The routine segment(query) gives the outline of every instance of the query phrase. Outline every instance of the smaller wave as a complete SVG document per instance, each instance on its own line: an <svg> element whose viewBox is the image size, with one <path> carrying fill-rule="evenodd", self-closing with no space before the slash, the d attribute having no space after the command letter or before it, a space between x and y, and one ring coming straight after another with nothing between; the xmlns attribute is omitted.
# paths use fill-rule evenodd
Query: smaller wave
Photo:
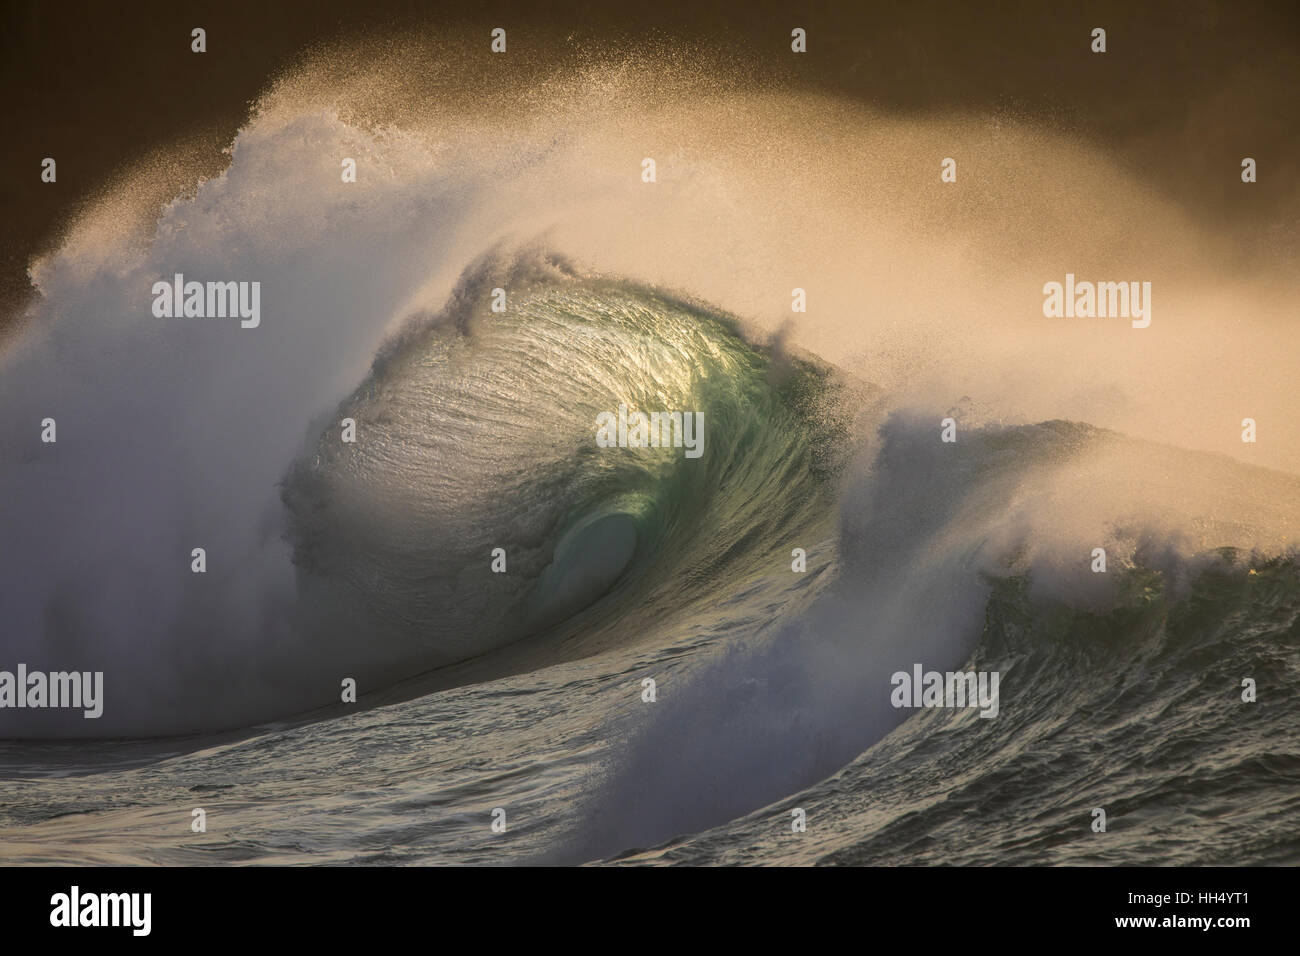
<svg viewBox="0 0 1300 956"><path fill-rule="evenodd" d="M1101 614L1034 597L1031 578L1018 574L993 583L980 639L964 669L1001 672L1001 711L994 721L943 708L920 710L838 772L751 815L625 858L697 865L780 862L831 865L1237 865L1244 853L1267 865L1293 865L1300 849L1286 822L1294 818L1300 759L1287 748L1299 695L1291 675L1300 638L1300 568L1292 557L1256 562L1247 554L1228 549L1204 558L1177 597L1160 571L1140 566L1118 573L1116 605ZM792 806L805 808L810 828L796 843L777 835ZM1096 807L1106 811L1108 839L1091 832ZM1254 703L1243 702L1245 676L1257 689Z"/></svg>
<svg viewBox="0 0 1300 956"><path fill-rule="evenodd" d="M648 726L635 728L592 799L591 820L559 857L569 862L594 859L714 828L809 787L850 763L910 717L890 704L890 677L895 671L971 669L972 653L987 666L1007 666L1012 694L1021 675L1009 651L994 662L978 649L1016 634L1014 622L990 635L989 622L1007 583L1017 581L1039 622L1067 612L1113 640L1136 640L1164 620L1151 606L1173 616L1197 596L1194 584L1221 564L1228 541L1257 565L1295 553L1298 479L1220 458L1149 444L1077 423L1050 422L1029 426L961 424L955 445L940 441L939 416L894 412L865 440L859 466L844 484L835 584L806 610L783 623L769 640L730 643L712 662L662 694L671 700ZM1059 692L1029 704L1045 722L1068 716L1073 697ZM1110 555L1107 574L1092 571L1098 546ZM1143 588L1154 588L1161 600L1154 606Z"/></svg>

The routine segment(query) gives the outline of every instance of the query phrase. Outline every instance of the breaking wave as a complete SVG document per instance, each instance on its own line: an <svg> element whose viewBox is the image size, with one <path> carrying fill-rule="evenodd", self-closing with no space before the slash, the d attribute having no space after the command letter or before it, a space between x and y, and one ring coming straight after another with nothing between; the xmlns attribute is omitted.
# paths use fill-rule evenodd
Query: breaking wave
<svg viewBox="0 0 1300 956"><path fill-rule="evenodd" d="M955 121L900 122L820 97L748 91L722 64L589 63L574 77L530 77L529 96L510 103L499 84L430 101L398 82L401 53L386 54L341 89L333 71L358 69L347 56L281 79L231 146L228 169L151 214L140 175L31 271L40 294L0 371L0 586L6 666L105 671L106 705L99 722L49 711L5 711L0 737L166 737L240 728L274 750L297 731L253 726L305 715L348 739L349 754L402 739L388 722L415 705L431 736L456 735L462 719L522 761L535 717L560 741L529 765L542 782L514 793L516 805L552 808L552 824L522 838L520 857L583 861L659 845L652 859L905 861L967 804L1006 809L1090 780L1168 796L1191 774L1172 754L1218 762L1194 781L1227 802L1222 761L1250 769L1253 799L1296 778L1281 719L1294 704L1300 483L1284 440L1243 463L1234 422L1207 424L1286 312L1270 280L1235 289L1255 319L1234 331L1235 357L1215 351L1222 310L1201 293L1214 274L1215 240L1192 233L1178 254L1139 254L1123 237L1132 211L1181 230L1179 215L1104 161L1042 131ZM1039 325L1042 281L1134 257L1161 297L1151 329ZM889 705L889 675L919 662L938 670L973 664L1006 672L1001 719L972 731L969 714L899 712ZM171 275L262 283L262 323L153 317L149 289ZM599 448L596 417L620 408L702 414L704 450ZM1019 173L951 200L929 185L861 170L908 169L952 141L983 161L1020 162ZM853 825L790 848L767 807L796 797ZM1253 675L1276 693L1245 745L1229 754L1226 718L1240 677ZM1036 165L1074 168L1097 226L1081 241ZM1139 772L1116 755L1134 722L1147 722L1162 757ZM1068 858L1067 824L1054 817L1048 834L1008 852L1027 860ZM1261 421L1294 401L1284 383L1259 381L1248 402ZM441 768L477 800L488 785L472 761ZM323 830L318 852L356 860L359 846ZM1178 847L1179 859L1215 860L1228 840ZM372 711L338 705L340 680L351 677ZM1213 731L1201 744L1177 730L1190 708ZM654 710L630 709L646 676L660 682ZM44 753L12 744L6 756L30 775ZM1177 336L1187 358L1171 369L1152 359ZM790 320L791 289L807 289L810 312ZM460 830L463 860L492 858ZM358 159L358 182L340 182L341 158ZM1294 859L1294 835L1260 853ZM658 181L641 180L641 159L658 156ZM58 421L57 443L39 442L42 419ZM190 572L194 547L206 549L207 572ZM809 137L777 135L797 115ZM1107 550L1107 574L1090 569L1095 548ZM1259 812L1295 810L1280 794Z"/></svg>

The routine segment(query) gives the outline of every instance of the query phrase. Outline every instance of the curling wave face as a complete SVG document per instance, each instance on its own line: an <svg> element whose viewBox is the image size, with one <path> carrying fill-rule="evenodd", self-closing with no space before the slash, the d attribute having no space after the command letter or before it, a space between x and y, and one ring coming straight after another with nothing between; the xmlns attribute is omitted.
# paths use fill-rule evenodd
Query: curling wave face
<svg viewBox="0 0 1300 956"><path fill-rule="evenodd" d="M790 535L829 520L834 449L845 447L844 422L816 414L807 397L829 400L836 390L827 369L749 346L727 317L626 282L579 276L562 263L527 260L483 283L459 287L451 310L414 321L377 359L372 373L338 412L357 424L359 440L346 444L335 427L327 430L310 456L296 464L285 485L300 590L309 605L326 609L320 627L337 629L340 614L357 622L374 643L406 643L425 667L470 658L562 623L610 594L601 613L623 619L625 641L664 618L716 600L720 588L770 565ZM665 434L665 447L602 447L597 422L621 406L631 413L671 413L686 419L685 437L675 423ZM513 299L501 313L491 312L491 285L499 281Z"/></svg>

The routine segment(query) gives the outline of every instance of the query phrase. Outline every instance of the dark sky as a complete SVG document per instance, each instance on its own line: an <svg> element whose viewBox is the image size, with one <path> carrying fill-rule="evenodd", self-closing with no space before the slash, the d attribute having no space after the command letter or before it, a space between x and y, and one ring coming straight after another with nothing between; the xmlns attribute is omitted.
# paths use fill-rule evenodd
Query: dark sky
<svg viewBox="0 0 1300 956"><path fill-rule="evenodd" d="M1191 0L1165 3L933 2L772 3L750 2L490 2L240 2L110 4L62 2L3 2L0 45L5 110L0 201L6 217L0 254L0 306L20 301L29 291L25 271L30 255L49 248L83 203L140 154L184 140L186 174L215 172L250 103L276 71L311 43L375 31L463 28L465 44L484 44L491 26L507 26L513 43L545 37L678 37L743 52L759 72L778 59L789 68L789 29L797 24L809 30L809 53L796 61L797 82L907 114L937 111L993 112L1074 132L1113 150L1122 162L1197 217L1223 228L1294 245L1300 203L1300 3ZM1260 183L1247 191L1239 183L1239 163L1246 154L1259 160ZM1094 26L1107 28L1109 53L1097 57L1087 47ZM207 29L209 52L199 57L188 50L193 25ZM49 155L58 161L58 183L40 183L40 160Z"/></svg>

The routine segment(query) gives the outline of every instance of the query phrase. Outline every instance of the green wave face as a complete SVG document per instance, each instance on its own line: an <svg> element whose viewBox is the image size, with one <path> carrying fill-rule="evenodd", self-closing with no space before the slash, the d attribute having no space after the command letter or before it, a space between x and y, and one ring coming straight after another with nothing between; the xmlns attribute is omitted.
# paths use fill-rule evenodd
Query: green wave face
<svg viewBox="0 0 1300 956"><path fill-rule="evenodd" d="M826 449L848 447L842 418L823 412L834 389L827 370L747 343L727 316L630 283L565 274L528 282L512 295L503 314L491 312L491 290L455 294L446 313L414 323L378 359L370 377L341 408L338 419L354 418L359 440L345 444L337 427L326 428L312 455L297 464L286 483L297 565L305 583L352 607L348 614L382 633L417 633L422 652L436 662L462 659L533 634L616 600L647 621L678 610L780 559L830 527L834 463ZM679 412L696 416L700 457L688 457L686 447L600 447L597 418L622 406L632 413Z"/></svg>

